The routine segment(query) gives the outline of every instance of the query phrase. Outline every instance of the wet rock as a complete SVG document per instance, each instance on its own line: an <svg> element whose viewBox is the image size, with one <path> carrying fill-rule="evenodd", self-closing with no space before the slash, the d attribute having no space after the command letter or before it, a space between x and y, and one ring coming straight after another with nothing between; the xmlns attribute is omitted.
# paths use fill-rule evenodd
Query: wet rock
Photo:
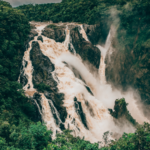
<svg viewBox="0 0 150 150"><path fill-rule="evenodd" d="M32 40L34 40L34 37L37 36L38 36L38 32L37 32L33 29L31 29L30 34L29 33L28 38L24 45L25 45L25 49L27 49L31 46L29 46L29 42Z"/></svg>
<svg viewBox="0 0 150 150"><path fill-rule="evenodd" d="M43 40L42 36L38 36L37 40L41 40L39 41L43 42Z"/></svg>
<svg viewBox="0 0 150 150"><path fill-rule="evenodd" d="M39 93L35 93L32 99L31 100L31 101L35 107L35 113L34 120L37 121L41 121L42 123L42 115L41 114L42 110L41 99L42 101L41 96ZM39 111L39 109L40 109L40 110Z"/></svg>
<svg viewBox="0 0 150 150"><path fill-rule="evenodd" d="M41 51L39 45L40 44L36 41L33 41L32 44L32 48L30 52L30 56L32 63L34 71L33 72L33 82L34 86L35 86L42 83L47 85L53 88L55 88L57 85L56 81L53 78L51 72L54 71L55 67L54 66L48 57L44 56Z"/></svg>
<svg viewBox="0 0 150 150"><path fill-rule="evenodd" d="M60 128L62 130L66 129L65 128L64 124L61 122L62 121L62 117L63 117L65 117L63 116L62 115L61 113L61 115L59 114L57 113L59 112L55 106L52 100L49 100L52 102L50 103L49 104L51 108L52 113L56 123ZM62 112L63 114L64 116L65 115L63 112L64 112L62 109ZM66 116L67 118L67 113ZM64 119L63 122L65 121ZM54 109L54 107L55 107L55 108ZM60 119L59 120L59 118L60 118ZM61 121L60 120L61 118Z"/></svg>
<svg viewBox="0 0 150 150"><path fill-rule="evenodd" d="M30 31L30 32L29 36L27 37L29 37L28 40L29 41L33 40L35 36L38 36L38 32L33 29Z"/></svg>
<svg viewBox="0 0 150 150"><path fill-rule="evenodd" d="M85 100L85 104L90 113L90 114L93 118L95 115L93 109L91 105L88 101Z"/></svg>
<svg viewBox="0 0 150 150"><path fill-rule="evenodd" d="M34 24L30 24L30 28L32 29L36 29L35 25Z"/></svg>
<svg viewBox="0 0 150 150"><path fill-rule="evenodd" d="M64 94L63 93L59 93L56 91L50 90L52 91L45 91L44 94L46 98L52 100L54 106L57 110L59 112L60 118L62 122L65 122L65 120L67 116L67 112L65 107L63 107ZM55 117L54 115L55 119L57 119L56 115Z"/></svg>
<svg viewBox="0 0 150 150"><path fill-rule="evenodd" d="M75 96L74 100L74 104L76 112L79 116L79 117L84 125L86 129L89 129L87 124L86 117L86 116L83 111L82 108L81 102L78 102L77 98Z"/></svg>
<svg viewBox="0 0 150 150"><path fill-rule="evenodd" d="M28 62L24 60L25 65L25 69L27 67L28 63Z"/></svg>
<svg viewBox="0 0 150 150"><path fill-rule="evenodd" d="M122 120L126 119L127 120L135 126L138 125L138 124L135 119L132 118L134 117L132 117L127 109L127 105L128 105L125 101L124 97L123 99L119 99L121 100L117 99L115 102L114 111L112 109L108 109L110 113L114 118L118 120L118 121L124 119Z"/></svg>
<svg viewBox="0 0 150 150"><path fill-rule="evenodd" d="M66 26L59 26L52 24L51 24L45 28L42 32L42 36L43 35L51 39L53 39L57 42L64 42L66 37L66 32L65 34Z"/></svg>
<svg viewBox="0 0 150 150"><path fill-rule="evenodd" d="M68 25L68 29L71 30L75 28L76 26L78 28L80 26L76 25Z"/></svg>
<svg viewBox="0 0 150 150"><path fill-rule="evenodd" d="M85 86L87 90L90 94L94 96L94 95L91 90L88 86Z"/></svg>
<svg viewBox="0 0 150 150"><path fill-rule="evenodd" d="M26 74L25 76L23 71L20 75L20 83L21 83L23 87L28 83L28 78Z"/></svg>
<svg viewBox="0 0 150 150"><path fill-rule="evenodd" d="M30 89L30 85L29 83L27 88Z"/></svg>
<svg viewBox="0 0 150 150"><path fill-rule="evenodd" d="M51 73L52 72L55 70L55 67L48 57L44 56L41 51L39 45L40 44L36 41L35 41L33 42L32 43L32 48L30 53L30 57L32 62L33 68L33 81L34 87L44 94L45 95L47 99L52 100L53 103L58 112L59 112L61 120L64 122L67 116L67 112L65 107L63 107L64 94L63 93L59 93L57 86L57 82L53 79L53 77ZM53 113L55 120L56 118L56 123L58 123L57 117Z"/></svg>
<svg viewBox="0 0 150 150"><path fill-rule="evenodd" d="M91 64L93 69L95 68L98 69L100 64L100 58L101 54L99 49L91 44L91 42L85 41L85 40L79 32L78 27L76 27L70 31L70 34L72 39L72 43L76 51L76 53L80 55L83 61L83 62L87 63L87 62L91 63L88 65L90 68L90 64Z"/></svg>
<svg viewBox="0 0 150 150"><path fill-rule="evenodd" d="M35 99L39 107L41 112L42 112L42 106L41 101L42 103L41 95L39 93L35 93L33 96L33 99Z"/></svg>
<svg viewBox="0 0 150 150"><path fill-rule="evenodd" d="M96 45L99 41L102 36L101 32L101 28L100 24L92 25L90 25L84 24L83 27L88 37L88 38L93 45Z"/></svg>
<svg viewBox="0 0 150 150"><path fill-rule="evenodd" d="M20 83L21 83L23 87L28 83L28 76L24 74L24 67L27 67L28 63L27 61L23 60L24 61L24 65L23 67L23 63L20 70Z"/></svg>

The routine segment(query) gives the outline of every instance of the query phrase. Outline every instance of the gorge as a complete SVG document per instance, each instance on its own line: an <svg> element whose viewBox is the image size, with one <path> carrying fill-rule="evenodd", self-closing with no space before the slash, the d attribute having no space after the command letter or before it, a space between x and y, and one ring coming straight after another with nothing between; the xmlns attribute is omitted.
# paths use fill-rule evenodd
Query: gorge
<svg viewBox="0 0 150 150"><path fill-rule="evenodd" d="M120 135L124 132L129 133L136 131L134 125L125 118L117 125L109 113L108 109L113 109L116 99L121 98L125 98L128 105L129 112L136 121L141 124L149 121L138 107L136 100L136 96L133 90L124 93L116 89L113 89L111 85L107 83L105 72L105 57L110 54L106 52L111 49L112 34L110 29L104 48L100 45L95 46L89 41L83 26L88 26L75 23L61 23L57 24L49 23L31 22L31 24L35 26L36 35L32 41L30 41L28 48L25 52L23 60L23 70L21 71L22 77L27 81L23 88L27 96L34 99L35 103L37 106L41 115L42 120L45 122L48 129L53 131L53 138L55 138L56 133L64 129L72 130L74 136L84 137L91 142L95 142L102 141L102 137L105 132L109 131L116 135ZM87 48L84 53L82 48L79 52L78 49L85 44L89 45L89 51L93 50L94 60L85 57ZM38 88L39 83L50 87L41 92Z"/></svg>
<svg viewBox="0 0 150 150"><path fill-rule="evenodd" d="M14 8L7 2L0 0L0 150L25 150L29 149L36 150L124 150L147 150L150 146L150 119L149 115L150 111L150 60L150 32L149 28L150 24L150 1L126 0L115 0L110 1L106 0L63 0L59 3L39 4L32 4L24 5Z"/></svg>

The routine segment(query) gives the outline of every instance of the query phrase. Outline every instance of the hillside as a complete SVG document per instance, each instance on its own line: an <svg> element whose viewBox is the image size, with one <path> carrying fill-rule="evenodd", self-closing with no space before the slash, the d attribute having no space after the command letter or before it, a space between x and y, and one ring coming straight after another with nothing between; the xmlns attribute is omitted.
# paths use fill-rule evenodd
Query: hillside
<svg viewBox="0 0 150 150"><path fill-rule="evenodd" d="M83 0L63 0L62 3L33 5L25 5L14 8L8 3L4 1L0 1L0 149L5 150L24 150L28 149L39 150L67 150L71 149L76 150L120 150L124 149L137 150L145 150L150 148L150 126L149 122L150 86L150 73L149 48L150 34L149 30L150 18L149 1L125 0L110 1L106 0L92 0L87 1Z"/></svg>

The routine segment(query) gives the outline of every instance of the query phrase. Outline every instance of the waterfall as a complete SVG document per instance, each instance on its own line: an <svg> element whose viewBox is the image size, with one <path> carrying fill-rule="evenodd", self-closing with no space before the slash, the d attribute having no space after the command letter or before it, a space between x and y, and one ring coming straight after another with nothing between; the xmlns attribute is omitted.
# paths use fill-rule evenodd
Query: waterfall
<svg viewBox="0 0 150 150"><path fill-rule="evenodd" d="M130 105L130 99L134 99L132 93L123 94L117 90L112 90L111 85L106 83L105 72L105 57L108 50L111 45L111 32L110 32L106 41L105 47L97 45L101 52L101 61L99 69L100 85L99 83L99 79L96 79L83 64L81 58L75 55L75 48L73 51L73 55L69 50L69 45L72 45L70 34L70 31L68 27L71 23L66 25L66 38L64 43L59 43L52 39L46 37L41 34L42 30L49 24L43 23L35 23L36 29L39 35L42 35L43 41L38 41L40 48L41 52L50 59L53 64L55 65L55 69L52 73L54 80L58 83L57 87L60 93L64 93L63 107L65 107L67 112L67 116L64 123L63 123L66 129L73 130L73 136L78 136L87 140L91 142L95 142L102 141L102 137L104 132L108 131L117 133L121 134L124 132L134 132L134 128L130 125L123 125L121 128L116 125L115 124L107 109L109 108L113 108L115 99L125 97L129 105L130 111L133 104ZM45 122L48 129L53 131L53 138L55 138L56 132L61 132L60 126L59 126L62 122L58 111L51 100L46 98L43 93L38 93L41 95L41 99L42 111L35 100L35 102L42 116L43 121ZM30 53L32 46L32 40L29 44L30 48L25 52L23 60L23 69L24 73L28 78L28 82L23 88L25 92L28 97L32 97L38 91L34 87L32 81L32 76L33 70L32 63L30 59ZM86 83L85 83L79 79L77 79L71 69L70 70L64 62L68 63L78 70L80 74ZM86 33L83 28L83 25L75 24L80 27L80 32L85 40L89 41ZM55 114L59 122L59 125L57 125L53 114ZM93 94L93 96L86 88L87 85L90 88ZM37 41L37 37L35 37L33 41ZM26 67L24 61L28 62ZM139 109L135 109L136 112Z"/></svg>
<svg viewBox="0 0 150 150"><path fill-rule="evenodd" d="M71 51L75 56L76 54L76 52L72 43L72 40L70 36L70 30L68 29L68 25L66 25L66 38L64 42L65 47Z"/></svg>
<svg viewBox="0 0 150 150"><path fill-rule="evenodd" d="M109 122L112 121L112 117L109 114L107 110L103 105L102 103L89 93L85 87L85 84L80 80L75 77L73 72L64 64L62 59L62 55L71 55L73 56L68 49L68 46L70 41L69 35L70 37L69 31L67 26L66 29L66 39L64 43L55 42L53 39L50 39L42 35L43 41L43 42L39 41L40 48L43 54L49 58L55 66L55 70L53 74L57 75L58 86L59 92L64 93L66 98L62 101L64 102L63 106L66 108L67 112L67 117L64 124L66 129L74 130L73 131L73 135L76 136L85 137L86 140L90 140L91 142L95 142L101 140L102 140L102 136L104 132L109 130ZM83 124L83 121L77 112L75 108L75 97L77 100L77 102L81 103L81 105L87 127ZM56 108L54 108L54 105L49 101L50 104L54 109L56 113ZM81 63L83 65L82 61L76 56L74 54L74 57L78 59ZM101 129L105 121L105 128ZM48 122L47 118L51 119L49 118L51 117L46 117L45 122ZM44 107L49 110L50 108L48 107ZM49 113L45 113L44 117L47 114ZM59 115L56 116L59 118ZM97 123L97 127L95 126ZM49 125L49 123L46 124Z"/></svg>
<svg viewBox="0 0 150 150"><path fill-rule="evenodd" d="M82 24L81 26L80 24L80 28L81 28L79 31L81 35L82 33L82 37L87 41L89 41L85 31Z"/></svg>
<svg viewBox="0 0 150 150"><path fill-rule="evenodd" d="M145 122L149 122L149 120L144 116L142 112L138 107L136 101L137 101L135 97L136 97L136 95L133 89L129 89L128 91L123 93L120 91L116 89L112 89L111 85L106 83L105 68L105 58L107 53L109 53L109 51L107 50L111 49L112 33L113 33L110 28L110 30L106 40L105 46L103 48L101 45L97 45L97 46L101 52L101 57L100 61L99 74L100 82L99 91L101 91L97 97L99 100L100 98L102 102L103 100L103 104L108 108L112 108L113 110L114 102L115 100L119 98L123 98L124 97L129 105L127 107L133 117L134 118L135 118L137 122L141 124L145 121Z"/></svg>
<svg viewBox="0 0 150 150"><path fill-rule="evenodd" d="M106 40L105 46L103 48L101 45L97 45L98 49L99 48L101 52L100 64L99 69L99 73L100 83L102 84L106 84L105 69L105 59L107 52L110 47L111 43L111 29Z"/></svg>
<svg viewBox="0 0 150 150"><path fill-rule="evenodd" d="M32 48L32 43L33 41L37 41L37 37L41 35L42 29L48 24L44 25L46 24L43 25L43 24L39 26L39 24L36 25L37 27L36 31L38 32L38 36L36 36L35 35L34 40L33 40L29 42L29 48L25 51L23 59L23 63L22 64L23 68L24 76L27 76L28 82L23 88L25 91L26 96L30 97L34 97L32 96L38 91L34 88L33 84L32 79L33 68L32 63L30 59L30 52ZM53 117L52 111L49 104L49 100L47 99L43 93L39 93L41 96L41 103L42 109L41 111L38 103L37 103L35 99L34 98L35 104L36 104L39 111L42 117L42 120L45 122L48 129L53 131L53 138L55 138L56 132L57 131L61 132L60 128L57 126L55 121ZM26 66L24 62L27 62L27 66Z"/></svg>

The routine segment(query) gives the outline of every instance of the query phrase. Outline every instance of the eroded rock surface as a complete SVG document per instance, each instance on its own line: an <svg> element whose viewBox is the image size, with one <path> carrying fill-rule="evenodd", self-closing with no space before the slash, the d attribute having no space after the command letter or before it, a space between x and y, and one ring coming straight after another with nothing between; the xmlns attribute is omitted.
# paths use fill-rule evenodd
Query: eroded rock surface
<svg viewBox="0 0 150 150"><path fill-rule="evenodd" d="M88 37L88 38L91 42L91 43L95 45L96 44L97 44L102 35L101 32L100 24L94 25L90 25L84 24L83 27Z"/></svg>
<svg viewBox="0 0 150 150"><path fill-rule="evenodd" d="M78 101L76 97L74 99L74 104L76 112L79 116L79 117L86 128L88 129L87 120L86 121L86 116L83 111L82 107L81 102Z"/></svg>
<svg viewBox="0 0 150 150"><path fill-rule="evenodd" d="M33 81L34 85L37 84L43 83L52 87L56 87L57 85L56 81L53 78L51 72L53 72L55 68L53 64L52 63L49 58L43 55L40 49L39 44L37 41L33 41L32 44L32 48L30 54L30 56L34 70L33 73Z"/></svg>
<svg viewBox="0 0 150 150"><path fill-rule="evenodd" d="M41 40L39 41L43 42L43 40L42 36L38 36L37 40Z"/></svg>
<svg viewBox="0 0 150 150"><path fill-rule="evenodd" d="M59 26L51 24L52 25L47 26L42 32L42 36L43 35L51 39L53 39L57 42L64 42L65 40L66 35L65 30L66 30L66 26Z"/></svg>
<svg viewBox="0 0 150 150"><path fill-rule="evenodd" d="M29 33L28 38L24 45L25 45L25 49L28 49L29 47L29 42L32 40L34 40L34 37L37 36L38 36L38 32L33 29L31 29L30 34Z"/></svg>
<svg viewBox="0 0 150 150"><path fill-rule="evenodd" d="M114 111L111 109L109 109L111 115L116 119L118 120L116 121L121 123L124 119L124 121L127 120L135 126L138 124L135 119L132 118L134 117L132 117L127 109L127 102L126 104L125 99L119 99L121 100L117 99L115 102Z"/></svg>
<svg viewBox="0 0 150 150"><path fill-rule="evenodd" d="M51 71L52 73L55 69L55 67L54 65L50 60L49 58L43 55L40 49L39 44L37 41L33 41L32 44L32 48L30 54L30 56L32 63L34 71L33 72L33 83L35 88L40 92L44 93L44 94L48 100L49 99L53 101L53 103L60 115L61 120L64 122L67 116L66 108L63 107L62 104L63 106L64 95L63 93L59 93L57 86L57 82L54 80ZM55 116L54 116L55 118L57 117Z"/></svg>
<svg viewBox="0 0 150 150"><path fill-rule="evenodd" d="M76 51L76 53L80 55L83 61L88 62L93 65L96 69L98 69L100 64L100 55L101 57L100 51L97 47L93 46L91 42L87 41L85 41L85 40L79 32L78 27L73 28L70 32L70 34L72 39L72 43Z"/></svg>

